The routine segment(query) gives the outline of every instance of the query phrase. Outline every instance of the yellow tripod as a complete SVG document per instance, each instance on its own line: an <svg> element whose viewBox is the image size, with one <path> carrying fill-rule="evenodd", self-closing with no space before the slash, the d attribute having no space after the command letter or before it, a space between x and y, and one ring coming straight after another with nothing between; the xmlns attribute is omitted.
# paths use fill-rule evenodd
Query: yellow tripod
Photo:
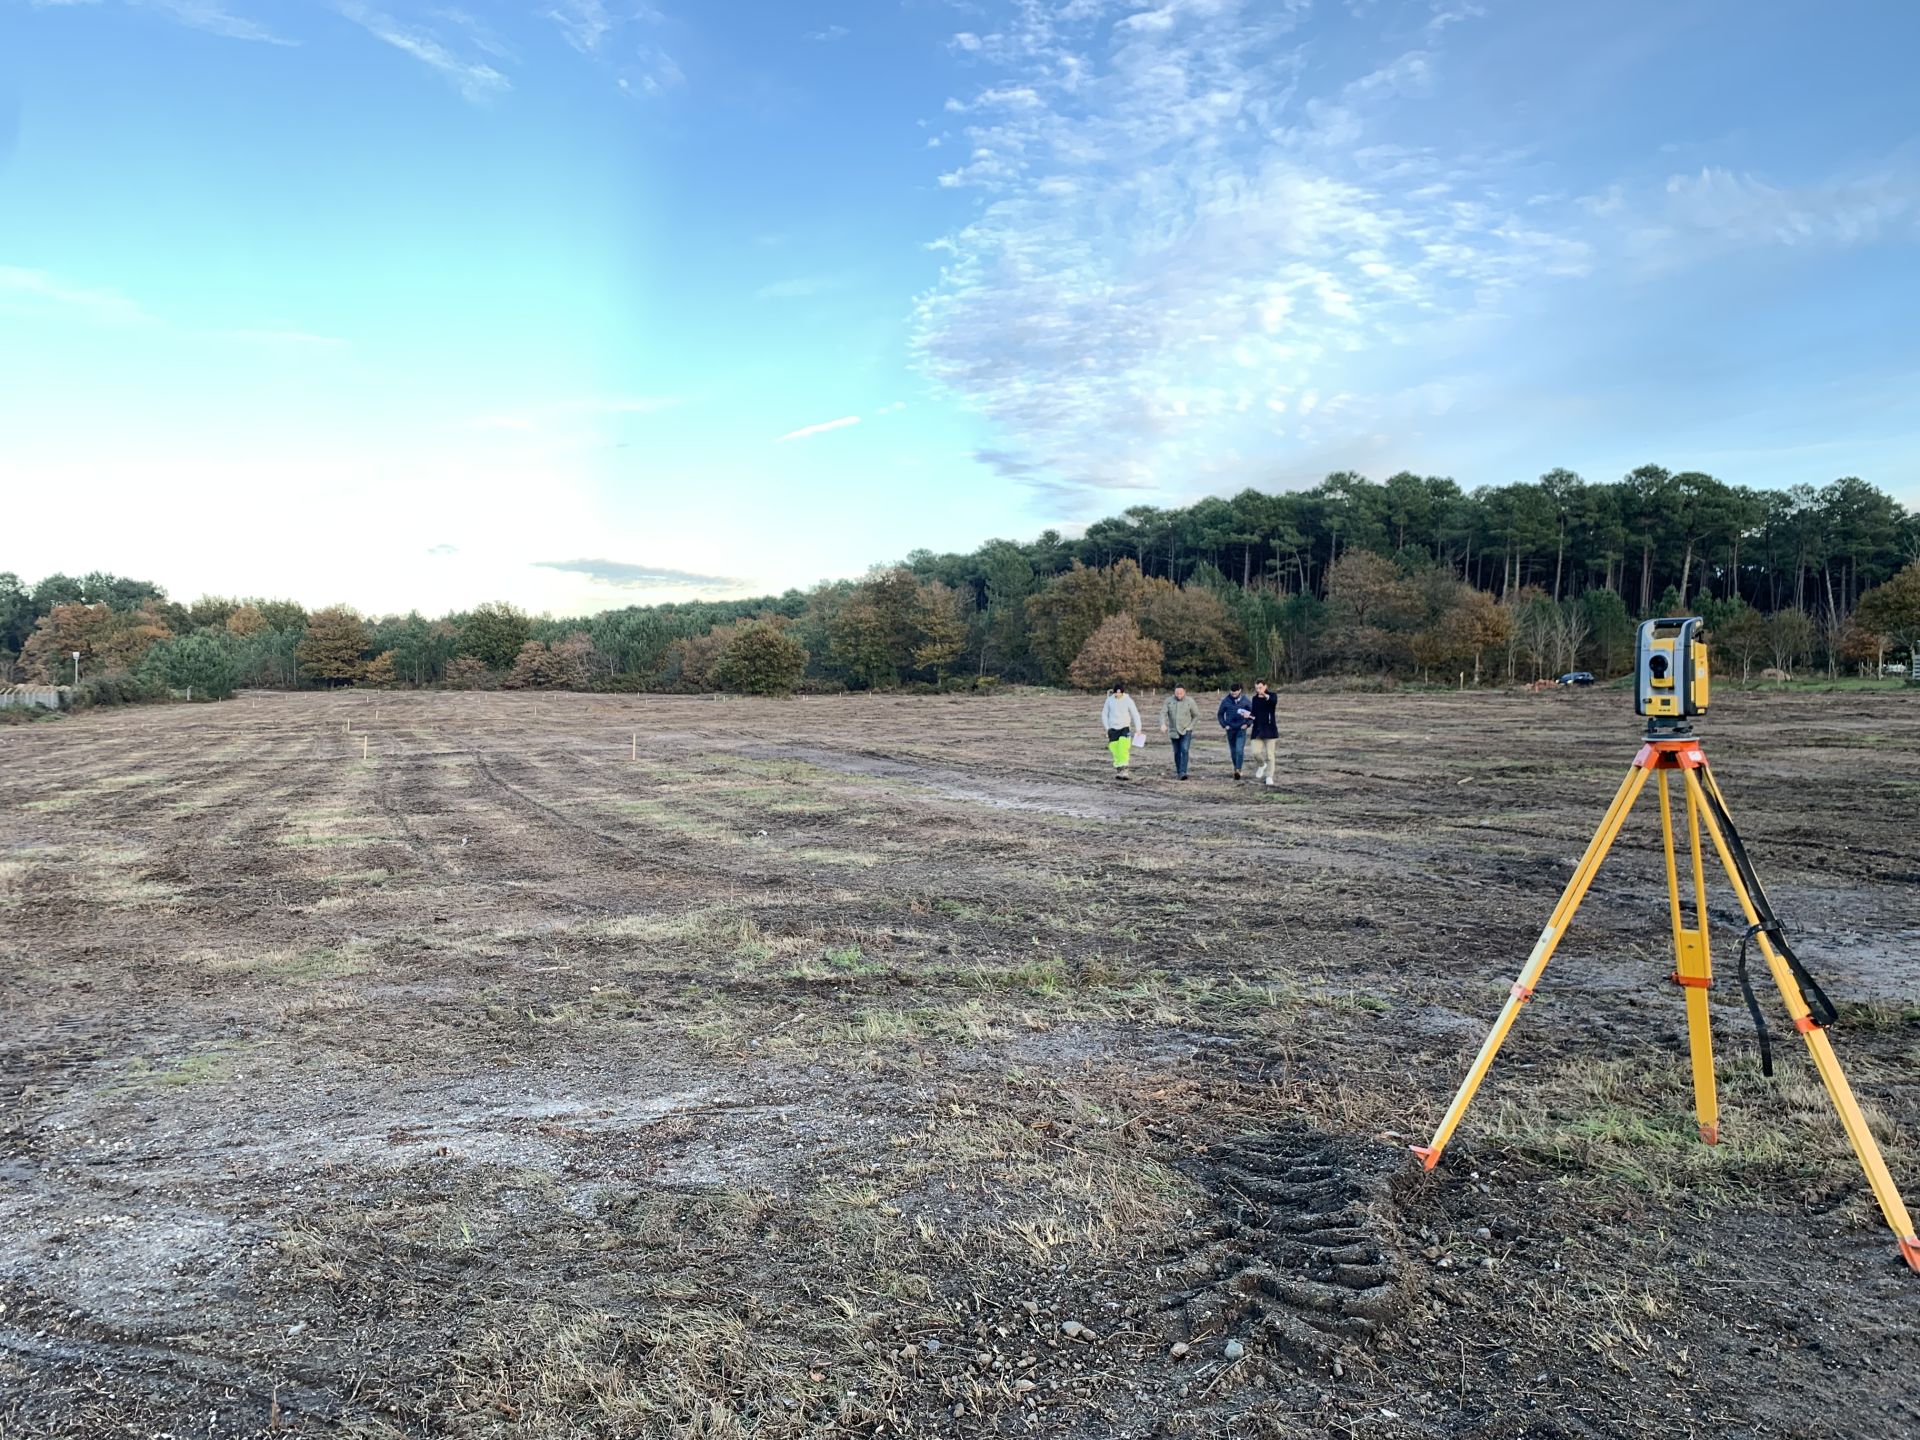
<svg viewBox="0 0 1920 1440"><path fill-rule="evenodd" d="M1710 1145L1718 1141L1718 1113L1707 999L1711 976L1704 903L1703 830L1719 857L1749 925L1743 947L1754 939L1797 1030L1804 1035L1815 1065L1904 1260L1920 1272L1920 1239L1825 1032L1834 1010L1788 946L1748 860L1697 737L1648 736L1540 936L1491 1031L1429 1145L1410 1147L1429 1170L1437 1163L1523 1006L1532 997L1540 978L1649 777L1658 776L1666 870L1677 964L1672 977L1685 991L1696 1111L1701 1139ZM1685 792L1694 928L1685 926L1668 772L1677 772ZM1802 984L1813 991L1825 1018L1816 1019L1803 993ZM1761 1031L1763 1061L1771 1072L1763 1021Z"/></svg>

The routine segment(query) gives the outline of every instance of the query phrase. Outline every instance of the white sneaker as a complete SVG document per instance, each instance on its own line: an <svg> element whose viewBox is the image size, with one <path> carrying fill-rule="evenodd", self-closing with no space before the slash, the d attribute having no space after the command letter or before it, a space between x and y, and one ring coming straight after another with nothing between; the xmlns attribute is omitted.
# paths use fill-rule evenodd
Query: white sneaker
<svg viewBox="0 0 1920 1440"><path fill-rule="evenodd" d="M1264 782L1266 786L1271 787L1275 784L1273 777L1267 776Z"/></svg>
<svg viewBox="0 0 1920 1440"><path fill-rule="evenodd" d="M1263 763L1256 771L1256 779L1265 779L1267 776L1267 767Z"/></svg>

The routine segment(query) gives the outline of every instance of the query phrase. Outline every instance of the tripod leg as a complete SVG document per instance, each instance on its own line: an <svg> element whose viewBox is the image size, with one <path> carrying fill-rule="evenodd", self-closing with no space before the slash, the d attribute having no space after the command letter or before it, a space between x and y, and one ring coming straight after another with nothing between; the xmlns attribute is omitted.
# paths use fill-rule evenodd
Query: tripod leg
<svg viewBox="0 0 1920 1440"><path fill-rule="evenodd" d="M1539 938L1508 998L1429 1145L1410 1147L1428 1170L1434 1167L1495 1058L1522 1005L1531 998L1540 977L1651 772L1636 764L1624 779Z"/></svg>
<svg viewBox="0 0 1920 1440"><path fill-rule="evenodd" d="M1915 1270L1920 1272L1920 1239L1823 1027L1814 1021L1793 973L1762 930L1755 937L1797 1030L1805 1036L1812 1058L1886 1221L1895 1234L1902 1257ZM1711 809L1706 806L1700 792L1701 781L1693 770L1684 772L1691 800L1700 806L1701 816L1750 926L1758 926L1762 921ZM1710 773L1705 783L1714 784ZM1725 804L1716 787L1715 795Z"/></svg>
<svg viewBox="0 0 1920 1440"><path fill-rule="evenodd" d="M1665 861L1677 965L1671 979L1685 990L1691 1066L1699 1134L1704 1143L1715 1144L1718 1139L1718 1109L1707 992L1712 981L1704 908L1704 873L1698 805L1691 790L1687 794L1687 815L1692 868L1694 929L1688 930L1683 923L1680 882L1671 812L1668 770L1659 770L1660 803Z"/></svg>

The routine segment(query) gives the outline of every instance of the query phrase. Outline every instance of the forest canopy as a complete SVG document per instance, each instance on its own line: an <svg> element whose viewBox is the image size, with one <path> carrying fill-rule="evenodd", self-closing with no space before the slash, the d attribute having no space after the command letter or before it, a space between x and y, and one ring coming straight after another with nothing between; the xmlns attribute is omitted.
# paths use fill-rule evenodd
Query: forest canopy
<svg viewBox="0 0 1920 1440"><path fill-rule="evenodd" d="M154 583L102 573L48 576L32 586L0 573L0 680L48 683L73 677L121 699L184 691L216 699L238 687L425 686L647 690L965 688L992 681L1100 686L1121 659L1132 683L1369 674L1476 684L1534 678L1576 668L1616 674L1629 662L1635 618L1678 612L1705 614L1722 661L1746 678L1758 669L1874 672L1920 643L1920 516L1861 478L1763 491L1650 465L1603 483L1557 468L1530 482L1465 491L1453 479L1402 472L1380 482L1344 471L1305 491L1212 497L1181 508L1138 506L1092 524L1076 539L1050 530L1030 541L993 540L968 553L915 552L866 576L760 598L626 607L579 618L532 617L505 603L429 618L416 613L369 617L343 605L310 612L292 601L208 596L182 605Z"/></svg>

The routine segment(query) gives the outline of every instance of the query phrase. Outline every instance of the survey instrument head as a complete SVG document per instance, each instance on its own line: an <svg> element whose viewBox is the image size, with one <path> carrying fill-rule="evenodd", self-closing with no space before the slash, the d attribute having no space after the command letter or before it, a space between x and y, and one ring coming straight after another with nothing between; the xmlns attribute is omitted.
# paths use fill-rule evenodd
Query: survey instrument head
<svg viewBox="0 0 1920 1440"><path fill-rule="evenodd" d="M1648 719L1648 734L1684 734L1690 730L1687 720L1706 711L1709 703L1709 672L1707 646L1700 636L1703 620L1699 617L1669 617L1646 620L1639 625L1636 652L1635 686L1636 712Z"/></svg>

